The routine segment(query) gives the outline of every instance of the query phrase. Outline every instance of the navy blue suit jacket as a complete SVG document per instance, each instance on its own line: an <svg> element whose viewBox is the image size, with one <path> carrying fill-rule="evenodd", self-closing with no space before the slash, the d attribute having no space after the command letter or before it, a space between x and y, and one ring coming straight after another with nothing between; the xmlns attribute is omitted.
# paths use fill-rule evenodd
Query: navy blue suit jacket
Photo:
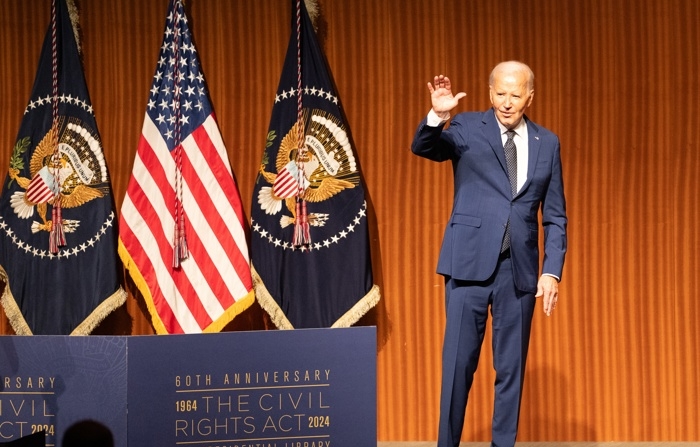
<svg viewBox="0 0 700 447"><path fill-rule="evenodd" d="M516 288L526 292L535 292L539 275L539 212L541 208L544 231L544 254L542 271L561 278L567 244L566 227L567 223L559 140L555 134L524 117L527 123L529 153L527 179L516 197L512 197L506 166L502 140L494 111L490 109L485 112L468 112L455 115L447 128L427 126L425 119L417 130L411 148L415 154L436 161L452 161L454 176L454 196L452 213L446 228L438 262L437 273L460 280L483 281L491 277L496 268L507 221L511 226L511 255Z"/></svg>

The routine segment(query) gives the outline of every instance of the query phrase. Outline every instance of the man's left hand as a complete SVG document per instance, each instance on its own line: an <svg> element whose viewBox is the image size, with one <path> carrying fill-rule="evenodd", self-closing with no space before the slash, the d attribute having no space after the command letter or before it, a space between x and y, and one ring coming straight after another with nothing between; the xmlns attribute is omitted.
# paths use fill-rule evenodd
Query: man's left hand
<svg viewBox="0 0 700 447"><path fill-rule="evenodd" d="M548 275L542 275L538 281L536 297L543 297L543 308L546 315L549 317L555 308L558 298L558 282L556 278Z"/></svg>

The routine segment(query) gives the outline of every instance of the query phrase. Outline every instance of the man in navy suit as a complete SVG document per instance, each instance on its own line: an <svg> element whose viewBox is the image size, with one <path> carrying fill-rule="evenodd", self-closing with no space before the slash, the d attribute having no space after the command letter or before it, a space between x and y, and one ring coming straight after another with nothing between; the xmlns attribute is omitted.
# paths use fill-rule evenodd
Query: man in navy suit
<svg viewBox="0 0 700 447"><path fill-rule="evenodd" d="M431 95L432 109L420 125L412 142L412 151L418 155L436 161L452 161L454 177L453 210L446 228L436 271L445 277L446 323L443 348L442 377L438 447L458 447L461 437L468 395L479 358L489 312L492 317L493 355L496 374L494 410L492 422L492 447L511 447L515 445L532 317L537 297L542 297L544 313L549 316L555 308L567 245L566 214L559 140L555 134L529 120L524 114L534 98L534 75L528 66L515 60L497 64L489 79L489 92L492 108L485 112L457 113L445 130L451 111L466 94L462 92L453 95L450 79L440 74L428 86ZM544 231L544 254L541 273L539 267L539 210Z"/></svg>

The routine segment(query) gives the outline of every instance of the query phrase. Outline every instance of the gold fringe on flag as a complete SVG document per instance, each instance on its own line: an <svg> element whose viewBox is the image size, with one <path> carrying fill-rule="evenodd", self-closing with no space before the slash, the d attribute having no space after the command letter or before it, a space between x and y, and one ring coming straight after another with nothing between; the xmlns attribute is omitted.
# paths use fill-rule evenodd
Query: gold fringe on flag
<svg viewBox="0 0 700 447"><path fill-rule="evenodd" d="M251 266L251 271L255 293L258 301L262 308L267 312L275 326L279 329L295 329L275 300L270 294L261 278L253 266ZM331 328L347 328L354 324L379 302L381 295L379 286L373 285L369 292L363 297L350 309L335 322L332 324Z"/></svg>
<svg viewBox="0 0 700 447"><path fill-rule="evenodd" d="M122 260L124 267L129 273L136 286L143 298L151 317L152 324L157 334L169 334L163 322L160 318L151 293L147 284L136 264L121 240L119 240L118 247L118 252ZM253 289L242 298L236 301L236 303L225 311L220 317L205 328L202 332L207 333L221 332L236 316L240 314L254 303L255 299L255 294Z"/></svg>
<svg viewBox="0 0 700 447"><path fill-rule="evenodd" d="M88 335L112 312L125 303L127 295L126 291L120 286L117 291L108 298L101 302L97 308L72 331L70 335ZM0 279L6 284L0 302L13 329L17 335L34 335L21 312L11 292L9 279L5 270L0 266Z"/></svg>

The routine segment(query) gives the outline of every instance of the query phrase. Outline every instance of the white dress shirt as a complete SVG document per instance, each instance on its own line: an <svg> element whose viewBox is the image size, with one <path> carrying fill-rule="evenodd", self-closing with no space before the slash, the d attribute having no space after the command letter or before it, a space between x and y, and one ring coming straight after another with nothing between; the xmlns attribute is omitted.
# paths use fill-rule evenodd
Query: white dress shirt
<svg viewBox="0 0 700 447"><path fill-rule="evenodd" d="M526 180L528 167L528 134L527 127L524 117L513 130L517 133L514 137L514 142L516 146L517 160L517 191L520 191ZM440 118L432 109L428 113L426 125L436 127L445 123L451 117L449 116L445 119ZM507 139L506 133L507 129L497 120L496 121L501 132L502 146L504 146Z"/></svg>
<svg viewBox="0 0 700 447"><path fill-rule="evenodd" d="M517 126L513 129L516 133L513 139L516 146L517 160L517 191L519 192L526 181L528 166L528 134L527 127L524 117ZM497 120L496 120L501 132L502 145L504 146L507 139L506 133L508 129Z"/></svg>

